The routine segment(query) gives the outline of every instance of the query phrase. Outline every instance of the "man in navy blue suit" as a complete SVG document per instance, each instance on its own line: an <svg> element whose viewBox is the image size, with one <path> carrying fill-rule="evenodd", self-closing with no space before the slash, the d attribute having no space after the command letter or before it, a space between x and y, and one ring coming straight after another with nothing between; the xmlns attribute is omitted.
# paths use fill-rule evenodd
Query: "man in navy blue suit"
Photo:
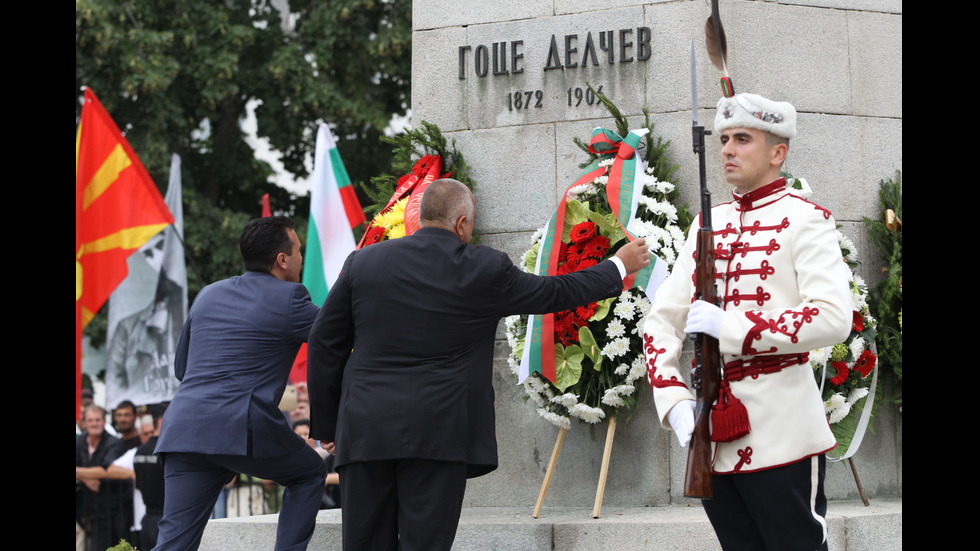
<svg viewBox="0 0 980 551"><path fill-rule="evenodd" d="M323 459L292 431L279 407L292 363L301 344L306 341L318 311L304 286L299 285L302 257L292 220L285 217L267 217L250 221L244 229L239 243L246 273L202 288L190 310L176 352L175 373L181 384L165 416L156 451L164 457L166 497L156 550L196 549L222 486L238 472L274 481L285 487L276 543L276 550L305 550L311 537L326 474Z"/></svg>
<svg viewBox="0 0 980 551"><path fill-rule="evenodd" d="M648 248L642 238L619 248L614 259L566 276L540 277L521 271L504 252L471 244L475 206L471 192L457 180L440 179L427 186L420 207L421 229L410 236L369 246L350 254L310 334L309 366L312 436L324 442L327 450L336 453L335 464L340 477L343 514L343 547L348 550L448 551L454 541L467 479L485 475L497 467L492 360L497 322L507 314L556 312L622 293L624 277L649 264Z"/></svg>

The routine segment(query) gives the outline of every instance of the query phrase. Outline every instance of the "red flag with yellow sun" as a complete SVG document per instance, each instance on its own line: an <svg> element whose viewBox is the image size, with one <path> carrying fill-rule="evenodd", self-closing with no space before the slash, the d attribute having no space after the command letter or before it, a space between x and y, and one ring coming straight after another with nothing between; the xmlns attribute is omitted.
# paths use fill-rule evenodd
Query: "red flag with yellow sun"
<svg viewBox="0 0 980 551"><path fill-rule="evenodd" d="M76 418L80 409L81 363L81 332L127 274L127 257L174 220L157 187L121 132L92 91L86 87L81 117L76 138Z"/></svg>

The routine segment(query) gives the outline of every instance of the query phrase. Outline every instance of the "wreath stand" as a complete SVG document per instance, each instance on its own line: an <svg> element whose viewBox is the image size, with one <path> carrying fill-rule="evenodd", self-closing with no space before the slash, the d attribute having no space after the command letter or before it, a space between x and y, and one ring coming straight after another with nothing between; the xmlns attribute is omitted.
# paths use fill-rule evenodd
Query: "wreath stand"
<svg viewBox="0 0 980 551"><path fill-rule="evenodd" d="M608 425L596 495L592 514L592 518L599 518L603 499L616 424L616 416L611 416ZM549 462L544 480L541 487L533 513L533 518L539 518L545 497L548 491L557 460L559 455L567 432L567 428L560 428Z"/></svg>

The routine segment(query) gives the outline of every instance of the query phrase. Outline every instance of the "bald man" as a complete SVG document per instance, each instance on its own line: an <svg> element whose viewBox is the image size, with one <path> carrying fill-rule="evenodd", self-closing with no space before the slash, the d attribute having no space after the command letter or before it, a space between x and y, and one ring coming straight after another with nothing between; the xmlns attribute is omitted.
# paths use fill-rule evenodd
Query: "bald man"
<svg viewBox="0 0 980 551"><path fill-rule="evenodd" d="M620 294L624 277L650 263L643 240L622 246L614 259L566 276L541 277L523 272L502 252L471 243L476 205L471 192L458 181L441 178L426 188L420 207L420 229L411 236L366 247L350 254L310 334L308 375L312 412L312 436L326 443L327 450L334 452L341 483L344 549L448 550L453 544L467 479L487 474L497 467L492 380L493 345L498 320L506 315L557 312Z"/></svg>

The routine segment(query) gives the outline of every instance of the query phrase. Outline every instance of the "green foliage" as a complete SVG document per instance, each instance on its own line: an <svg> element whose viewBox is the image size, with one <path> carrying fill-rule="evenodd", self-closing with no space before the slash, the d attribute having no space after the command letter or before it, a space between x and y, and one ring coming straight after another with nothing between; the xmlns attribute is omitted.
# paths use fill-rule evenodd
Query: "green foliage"
<svg viewBox="0 0 980 551"><path fill-rule="evenodd" d="M678 193L676 175L679 165L670 163L667 153L671 140L664 141L660 136L655 137L655 123L651 121L648 109L644 108L644 128L649 129L639 150L643 156L647 166L652 168L654 176L661 182L670 182L675 188L666 195L670 203L676 203ZM617 134L623 137L627 136L630 130L628 122L625 117L614 103L603 94L597 92L588 82L587 84L615 121ZM694 218L687 203L677 209L678 220L676 225L686 233ZM588 155L588 160L579 165L583 168L600 157L590 152L587 143L576 136L574 143Z"/></svg>
<svg viewBox="0 0 980 551"><path fill-rule="evenodd" d="M308 176L306 160L315 145L315 131L321 122L330 123L338 140L338 147L353 181L365 180L390 161L391 146L378 142L393 116L404 115L410 102L411 38L411 3L376 0L350 0L343 2L289 2L291 14L286 18L267 0L204 2L188 0L76 0L76 122L80 118L82 86L91 87L125 135L159 187L164 188L168 180L171 153L181 155L190 298L205 284L242 272L237 246L243 222L260 215L261 195L269 193L273 212L293 216L303 237L310 199L293 195L271 182L272 169L257 158L241 127L249 105L254 106L258 137L268 139L289 173L298 178Z"/></svg>
<svg viewBox="0 0 980 551"><path fill-rule="evenodd" d="M132 545L128 543L124 538L118 544L114 546L107 549L107 551L135 551Z"/></svg>
<svg viewBox="0 0 980 551"><path fill-rule="evenodd" d="M881 213L877 220L864 219L873 246L883 257L887 265L885 278L874 286L870 303L871 310L878 322L878 336L877 340L879 359L883 372L889 375L889 387L892 393L892 398L897 404L902 404L902 232L900 228L890 229L885 222L885 212L890 209L897 216L898 220L902 220L902 186L901 171L896 171L894 177L880 181L879 198Z"/></svg>
<svg viewBox="0 0 980 551"><path fill-rule="evenodd" d="M392 137L381 137L382 141L393 146L393 154L390 171L373 177L369 186L361 182L357 184L370 200L364 204L365 213L370 218L377 214L386 204L395 191L398 179L411 171L417 160L426 155L439 155L442 159L442 173L450 173L451 177L463 183L471 190L476 191L475 183L469 174L469 167L466 163L461 152L457 151L455 139L448 143L437 125L422 120L418 129L408 129Z"/></svg>

